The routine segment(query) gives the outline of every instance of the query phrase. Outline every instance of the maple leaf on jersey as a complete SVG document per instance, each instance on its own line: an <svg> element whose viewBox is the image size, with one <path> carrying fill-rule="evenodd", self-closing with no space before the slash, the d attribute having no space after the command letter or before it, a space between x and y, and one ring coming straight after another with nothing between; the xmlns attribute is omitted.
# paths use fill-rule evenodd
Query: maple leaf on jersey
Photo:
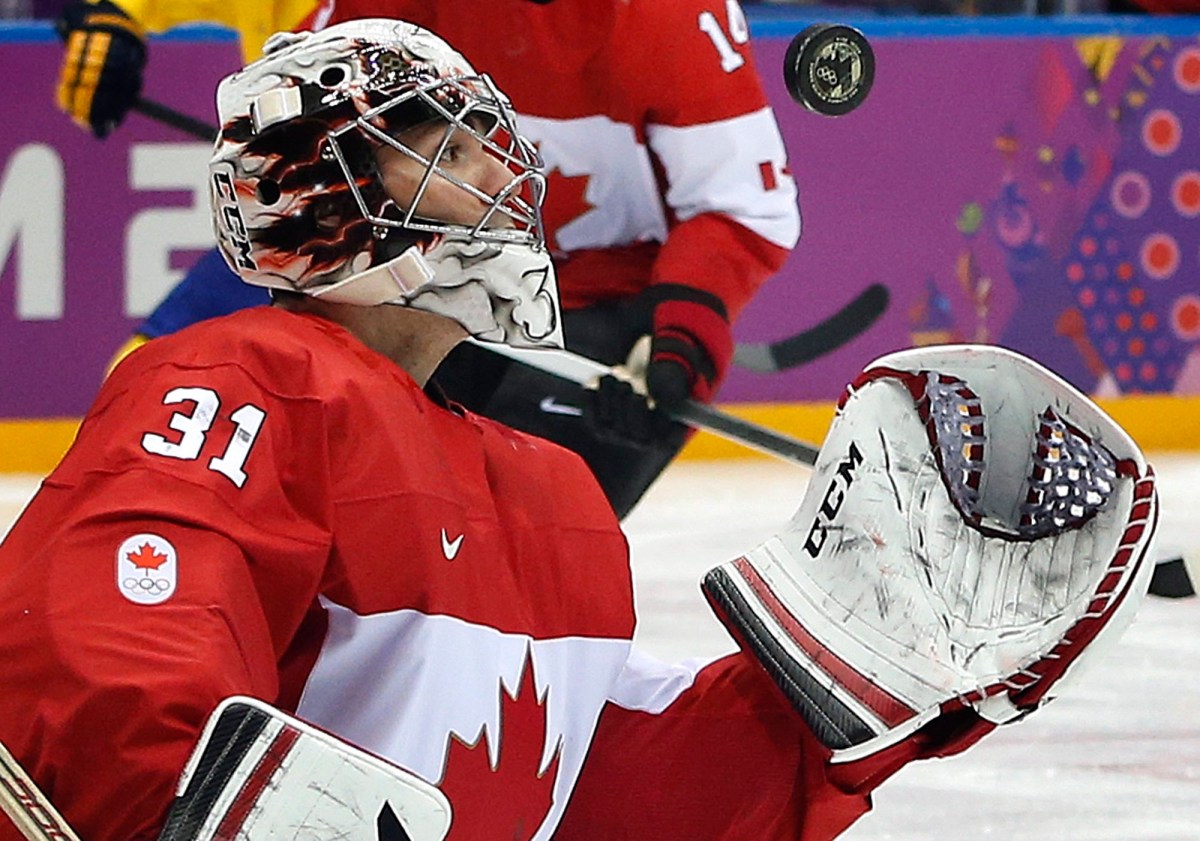
<svg viewBox="0 0 1200 841"><path fill-rule="evenodd" d="M169 560L167 555L157 553L149 543L143 543L136 552L127 553L126 557L137 569L156 570Z"/></svg>
<svg viewBox="0 0 1200 841"><path fill-rule="evenodd" d="M547 174L547 191L542 210L548 244L554 252L563 252L557 240L557 231L563 227L591 210L594 206L587 201L586 192L591 176L587 174L572 176L564 175L560 169L556 167Z"/></svg>
<svg viewBox="0 0 1200 841"><path fill-rule="evenodd" d="M545 818L552 804L554 784L557 778L561 744L544 771L539 772L547 728L544 704L537 699L530 656L527 651L520 683L512 696L500 685L501 708L499 733L490 733L485 729L474 745L452 736L447 756L446 770L439 786L451 802L454 817L448 841L524 841L531 838ZM497 766L491 767L488 747L489 739L499 745Z"/></svg>

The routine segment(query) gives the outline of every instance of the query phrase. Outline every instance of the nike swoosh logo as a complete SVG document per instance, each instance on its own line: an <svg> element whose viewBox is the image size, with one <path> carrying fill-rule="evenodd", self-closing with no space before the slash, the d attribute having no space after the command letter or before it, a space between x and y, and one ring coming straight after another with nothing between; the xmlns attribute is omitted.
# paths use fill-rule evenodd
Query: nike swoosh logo
<svg viewBox="0 0 1200 841"><path fill-rule="evenodd" d="M540 410L546 413L558 414L577 417L583 415L583 410L575 406L559 403L551 396L546 396L540 401L539 406Z"/></svg>
<svg viewBox="0 0 1200 841"><path fill-rule="evenodd" d="M441 531L441 541L444 554L447 560L454 560L458 553L463 541L465 534L461 534L452 541L449 539L444 527Z"/></svg>

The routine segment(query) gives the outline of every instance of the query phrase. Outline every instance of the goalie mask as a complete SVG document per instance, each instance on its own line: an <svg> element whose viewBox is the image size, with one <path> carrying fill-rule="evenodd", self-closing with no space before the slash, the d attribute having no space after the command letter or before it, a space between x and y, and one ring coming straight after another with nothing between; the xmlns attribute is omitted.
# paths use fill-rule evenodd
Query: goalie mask
<svg viewBox="0 0 1200 841"><path fill-rule="evenodd" d="M348 22L317 33L279 34L268 41L263 58L221 81L217 96L221 130L209 168L217 242L228 264L248 283L356 305L396 304L426 310L454 319L476 338L523 346L562 347L557 290L540 216L546 182L535 147L517 131L512 105L487 76L476 73L462 56L434 34L403 21L377 19ZM471 168L459 164L463 154L470 154Z"/></svg>

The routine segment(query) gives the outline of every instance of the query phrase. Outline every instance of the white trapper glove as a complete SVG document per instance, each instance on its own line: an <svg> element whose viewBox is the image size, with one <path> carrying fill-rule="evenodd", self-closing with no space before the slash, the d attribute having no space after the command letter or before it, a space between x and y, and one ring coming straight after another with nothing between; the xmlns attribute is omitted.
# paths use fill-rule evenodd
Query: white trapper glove
<svg viewBox="0 0 1200 841"><path fill-rule="evenodd" d="M832 755L833 764L869 758L924 728L922 755L957 752L1000 724L1017 719L1055 697L1088 661L1128 625L1148 586L1153 563L1147 556L1158 516L1153 474L1133 440L1091 400L1049 371L1015 352L988 346L946 346L893 353L872 363L847 390L821 451L803 502L786 529L746 555L710 571L702 586L722 621L762 663ZM947 749L929 741L932 723L952 713L957 723L944 734Z"/></svg>

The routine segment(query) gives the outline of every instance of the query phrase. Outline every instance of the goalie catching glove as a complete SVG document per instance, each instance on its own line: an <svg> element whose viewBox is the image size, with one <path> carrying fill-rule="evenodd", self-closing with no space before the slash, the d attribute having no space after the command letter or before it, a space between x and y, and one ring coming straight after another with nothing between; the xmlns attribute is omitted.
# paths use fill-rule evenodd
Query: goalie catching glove
<svg viewBox="0 0 1200 841"><path fill-rule="evenodd" d="M710 571L702 586L723 622L758 658L838 763L855 763L873 770L845 775L856 782L892 771L908 759L958 752L1000 724L1019 718L1055 697L1080 667L1126 627L1145 592L1154 565L1146 557L1158 514L1152 473L1134 441L1088 398L1026 357L995 347L949 346L899 352L875 362L846 390L802 502L785 530L745 556Z"/></svg>
<svg viewBox="0 0 1200 841"><path fill-rule="evenodd" d="M443 841L451 825L451 807L445 796L435 787L408 772L255 699L235 696L223 701L212 714L184 771L159 841L218 841L235 838L244 841L324 841L335 838L372 838L381 841Z"/></svg>

